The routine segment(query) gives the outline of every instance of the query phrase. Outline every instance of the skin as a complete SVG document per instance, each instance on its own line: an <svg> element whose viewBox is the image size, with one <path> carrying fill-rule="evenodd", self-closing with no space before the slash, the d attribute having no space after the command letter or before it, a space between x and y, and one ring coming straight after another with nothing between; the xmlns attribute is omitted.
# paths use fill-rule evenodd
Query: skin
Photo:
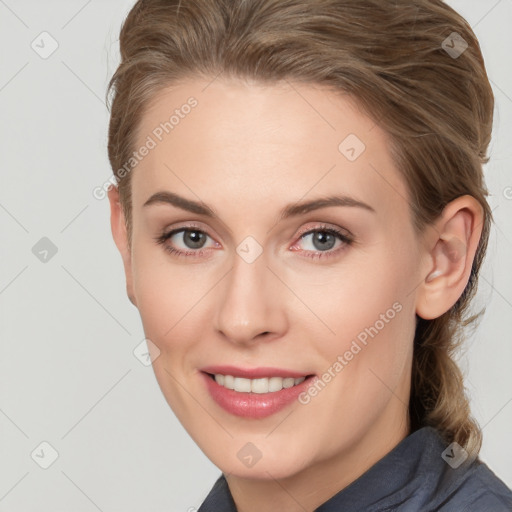
<svg viewBox="0 0 512 512"><path fill-rule="evenodd" d="M139 310L146 335L160 351L152 366L169 406L206 456L224 472L239 511L312 511L365 472L410 433L408 409L416 316L435 318L447 311L464 291L481 232L482 210L476 199L463 195L448 205L436 222L419 235L413 228L408 191L389 154L387 135L348 98L309 84L278 83L266 86L229 79L203 80L197 79L160 91L144 115L138 133L138 147L155 128L193 95L199 103L132 171L133 216L133 244L129 248L117 188L109 190L112 233L123 260L129 297ZM212 364L228 364L248 368L272 366L320 376L349 349L355 337L382 317L397 302L402 308L307 405L297 402L264 419L239 418L223 410L210 398L197 369ZM279 212L288 204L341 193L370 205L374 211L352 206L330 206L279 221ZM166 190L209 205L219 215L216 220L166 204L143 205L153 193ZM179 232L165 245L197 254L177 258L154 240L161 234L189 223L207 234L201 256ZM336 238L331 249L314 243L312 234L301 237L300 233L327 226L337 228L354 239L349 246ZM355 161L349 161L337 147L350 134L355 134L367 147ZM246 236L254 237L264 252L250 264L235 251ZM250 441L262 455L260 460L249 468L237 457L238 451Z"/></svg>

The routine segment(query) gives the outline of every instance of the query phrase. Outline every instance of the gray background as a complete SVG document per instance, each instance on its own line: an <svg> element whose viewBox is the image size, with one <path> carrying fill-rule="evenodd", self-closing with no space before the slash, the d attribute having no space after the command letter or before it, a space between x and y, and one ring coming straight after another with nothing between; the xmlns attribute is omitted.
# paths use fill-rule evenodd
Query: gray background
<svg viewBox="0 0 512 512"><path fill-rule="evenodd" d="M105 87L118 62L117 39L121 22L134 0L78 0L58 1L0 0L0 127L1 155L0 220L1 235L0 256L0 512L63 511L190 511L199 506L220 472L189 438L165 402L150 366L144 366L132 353L144 338L139 314L126 297L122 262L110 234L108 199L96 200L91 192L111 176L106 153L108 114L104 102ZM510 52L512 45L512 0L452 0L448 2L466 17L479 37L496 98L495 128L486 175L496 220L478 294L478 304L489 303L485 319L468 341L461 361L475 416L485 429L481 458L511 487L512 479L510 428L512 424L512 343L512 275L510 271L512 226L512 70ZM45 60L30 45L35 39L39 52L51 50L51 40L38 35L46 30L60 46ZM59 251L40 262L47 241L39 242L46 236ZM50 449L40 443L49 442L59 456L46 470L39 466L52 462Z"/></svg>

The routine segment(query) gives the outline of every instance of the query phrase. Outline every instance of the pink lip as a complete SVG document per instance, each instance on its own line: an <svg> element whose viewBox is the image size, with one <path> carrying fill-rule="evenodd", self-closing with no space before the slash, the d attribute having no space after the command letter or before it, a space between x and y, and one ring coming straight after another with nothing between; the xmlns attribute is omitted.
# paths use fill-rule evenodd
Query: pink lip
<svg viewBox="0 0 512 512"><path fill-rule="evenodd" d="M217 366L209 366L201 368L200 370L207 373L214 374L231 375L235 377L241 377L251 379L270 377L280 377L284 378L291 377L296 378L305 377L310 374L283 369L270 367L262 367L250 369L245 369L227 365L219 365Z"/></svg>
<svg viewBox="0 0 512 512"><path fill-rule="evenodd" d="M309 377L299 384L290 388L285 388L280 391L260 394L256 393L240 392L228 389L220 385L208 373L200 372L210 395L215 402L226 411L236 416L255 419L264 418L276 413L297 400L299 395L306 390L308 386L312 383L313 379ZM239 371L231 373L225 373L225 366L221 372L219 367L215 367L216 371L210 373L218 373L226 375L234 375L247 378L260 378L268 376L285 376L278 373L268 374L268 369L258 369L259 376L253 377L246 377L247 371L242 375ZM306 375L285 375L291 377L300 377Z"/></svg>

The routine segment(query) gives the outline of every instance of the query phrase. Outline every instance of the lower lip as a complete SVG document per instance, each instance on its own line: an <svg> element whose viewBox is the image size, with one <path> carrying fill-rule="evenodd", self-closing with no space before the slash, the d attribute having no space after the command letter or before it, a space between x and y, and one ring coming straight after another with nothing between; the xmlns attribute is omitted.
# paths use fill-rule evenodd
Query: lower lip
<svg viewBox="0 0 512 512"><path fill-rule="evenodd" d="M311 382L312 378L308 377L300 384L274 392L264 393L260 394L256 393L238 392L224 387L220 385L208 374L201 372L209 392L214 401L221 407L228 412L234 415L241 417L258 419L267 417L280 411L299 398L297 397L308 388Z"/></svg>

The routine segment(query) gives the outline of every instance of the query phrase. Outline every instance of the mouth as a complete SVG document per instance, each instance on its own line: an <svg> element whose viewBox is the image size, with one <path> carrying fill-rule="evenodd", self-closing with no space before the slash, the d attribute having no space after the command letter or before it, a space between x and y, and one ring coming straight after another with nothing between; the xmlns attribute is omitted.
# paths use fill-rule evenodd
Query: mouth
<svg viewBox="0 0 512 512"><path fill-rule="evenodd" d="M272 368L258 368L249 370L228 366L216 366L201 369L200 373L205 383L207 391L213 401L223 409L233 415L252 419L265 418L289 406L298 399L299 395L305 391L313 381L316 375Z"/></svg>

